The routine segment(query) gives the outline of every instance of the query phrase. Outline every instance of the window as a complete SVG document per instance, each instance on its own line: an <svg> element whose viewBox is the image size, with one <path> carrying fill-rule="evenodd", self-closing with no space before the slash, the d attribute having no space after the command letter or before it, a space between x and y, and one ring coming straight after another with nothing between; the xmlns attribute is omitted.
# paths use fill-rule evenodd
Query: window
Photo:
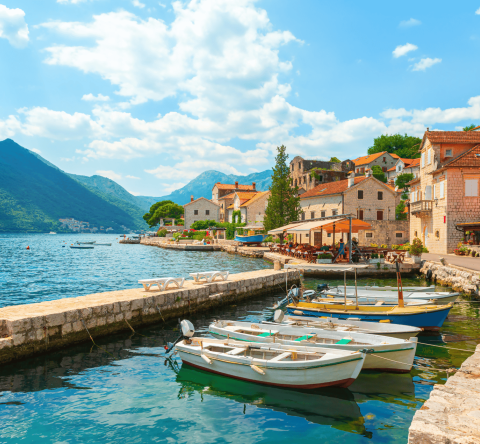
<svg viewBox="0 0 480 444"><path fill-rule="evenodd" d="M423 168L425 165L425 152L422 152L421 157L421 167Z"/></svg>
<svg viewBox="0 0 480 444"><path fill-rule="evenodd" d="M383 157L383 162L386 163L386 157Z"/></svg>
<svg viewBox="0 0 480 444"><path fill-rule="evenodd" d="M378 210L377 213L377 220L383 220L383 210Z"/></svg>
<svg viewBox="0 0 480 444"><path fill-rule="evenodd" d="M210 215L210 210L206 210L205 213L206 215Z"/></svg>
<svg viewBox="0 0 480 444"><path fill-rule="evenodd" d="M382 191L378 191L377 195L377 199L379 200L383 200L383 193Z"/></svg>
<svg viewBox="0 0 480 444"><path fill-rule="evenodd" d="M382 167L382 171L385 172L387 172L387 167Z"/></svg>
<svg viewBox="0 0 480 444"><path fill-rule="evenodd" d="M371 238L373 237L373 233L371 232L366 232L365 237L367 238Z"/></svg>
<svg viewBox="0 0 480 444"><path fill-rule="evenodd" d="M322 218L326 217L326 211L321 211L321 216Z"/></svg>
<svg viewBox="0 0 480 444"><path fill-rule="evenodd" d="M363 190L358 190L357 193L357 198L360 200L364 199L363 198Z"/></svg>
<svg viewBox="0 0 480 444"><path fill-rule="evenodd" d="M314 219L315 217L315 213L313 210L311 213L311 219Z"/></svg>
<svg viewBox="0 0 480 444"><path fill-rule="evenodd" d="M465 196L470 197L474 197L478 196L478 180L476 179L466 179L465 182Z"/></svg>
<svg viewBox="0 0 480 444"><path fill-rule="evenodd" d="M302 212L301 216L301 220L305 220L305 212Z"/></svg>
<svg viewBox="0 0 480 444"><path fill-rule="evenodd" d="M362 210L357 210L357 218L360 220L364 220L364 211Z"/></svg>
<svg viewBox="0 0 480 444"><path fill-rule="evenodd" d="M403 237L403 233L401 232L396 232L395 235L396 238L401 238Z"/></svg>
<svg viewBox="0 0 480 444"><path fill-rule="evenodd" d="M338 214L338 210L334 209L333 211L332 209L332 216L336 216Z"/></svg>
<svg viewBox="0 0 480 444"><path fill-rule="evenodd" d="M300 171L302 169L302 165L300 161L298 165L299 169Z"/></svg>
<svg viewBox="0 0 480 444"><path fill-rule="evenodd" d="M417 235L417 231L414 231L414 237L419 237Z"/></svg>
<svg viewBox="0 0 480 444"><path fill-rule="evenodd" d="M439 230L436 230L435 232L435 236L436 238L440 238L440 234Z"/></svg>
<svg viewBox="0 0 480 444"><path fill-rule="evenodd" d="M198 215L198 210L194 210L194 215Z"/></svg>
<svg viewBox="0 0 480 444"><path fill-rule="evenodd" d="M322 182L323 180L323 176L319 176L319 181Z"/></svg>
<svg viewBox="0 0 480 444"><path fill-rule="evenodd" d="M294 164L291 165L291 170L294 171Z"/></svg>
<svg viewBox="0 0 480 444"><path fill-rule="evenodd" d="M445 152L445 157L451 157L453 156L452 151L452 149L447 149Z"/></svg>
<svg viewBox="0 0 480 444"><path fill-rule="evenodd" d="M332 233L327 233L327 237L332 237Z"/></svg>

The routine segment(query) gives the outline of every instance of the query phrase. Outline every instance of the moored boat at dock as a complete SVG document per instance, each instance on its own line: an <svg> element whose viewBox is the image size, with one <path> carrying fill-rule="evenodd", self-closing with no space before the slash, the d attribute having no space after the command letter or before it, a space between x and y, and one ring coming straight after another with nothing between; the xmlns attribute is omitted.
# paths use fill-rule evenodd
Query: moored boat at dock
<svg viewBox="0 0 480 444"><path fill-rule="evenodd" d="M406 340L383 336L355 332L351 331L347 332L329 330L311 326L306 327L277 324L263 324L235 321L220 320L209 325L209 333L219 338L229 338L235 340L292 346L303 345L307 347L315 347L356 351L365 349L369 350L362 368L370 370L385 371L402 373L409 372L412 367L416 349L416 337Z"/></svg>

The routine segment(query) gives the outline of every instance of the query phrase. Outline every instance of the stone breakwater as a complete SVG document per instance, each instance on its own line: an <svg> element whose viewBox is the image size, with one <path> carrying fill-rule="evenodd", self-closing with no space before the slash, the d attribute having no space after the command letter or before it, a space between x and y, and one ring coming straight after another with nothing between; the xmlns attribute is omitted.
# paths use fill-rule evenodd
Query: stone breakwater
<svg viewBox="0 0 480 444"><path fill-rule="evenodd" d="M480 443L480 345L478 345L474 354L465 361L455 375L449 377L445 385L435 385L428 400L415 414L409 430L408 444L469 444Z"/></svg>
<svg viewBox="0 0 480 444"><path fill-rule="evenodd" d="M300 283L300 274L298 270L260 270L230 275L228 281L218 281L208 284L195 284L192 280L185 281L184 287L160 291L152 290L147 292L142 288L109 292L32 304L0 308L0 364L16 361L82 342L91 341L90 335L94 338L144 325L162 322L170 318L188 317L188 314L259 295L285 292L287 279L288 286Z"/></svg>
<svg viewBox="0 0 480 444"><path fill-rule="evenodd" d="M479 297L480 280L479 273L474 271L451 265L444 265L440 263L429 261L425 261L420 271L423 274L428 278L434 280L439 284L443 286L450 286L454 290Z"/></svg>

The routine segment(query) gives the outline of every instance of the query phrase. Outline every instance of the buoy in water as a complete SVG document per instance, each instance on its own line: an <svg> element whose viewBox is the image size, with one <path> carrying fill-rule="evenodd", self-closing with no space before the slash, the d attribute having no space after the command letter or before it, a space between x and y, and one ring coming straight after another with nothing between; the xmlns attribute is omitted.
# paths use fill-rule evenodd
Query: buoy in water
<svg viewBox="0 0 480 444"><path fill-rule="evenodd" d="M31 248L28 246L25 248L28 250Z"/></svg>

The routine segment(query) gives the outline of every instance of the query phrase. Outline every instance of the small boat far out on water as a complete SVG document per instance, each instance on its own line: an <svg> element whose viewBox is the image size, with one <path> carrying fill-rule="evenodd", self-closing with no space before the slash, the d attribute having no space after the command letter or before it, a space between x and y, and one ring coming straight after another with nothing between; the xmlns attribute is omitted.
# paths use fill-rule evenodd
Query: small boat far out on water
<svg viewBox="0 0 480 444"><path fill-rule="evenodd" d="M70 248L75 249L94 249L94 246L80 245L71 245Z"/></svg>
<svg viewBox="0 0 480 444"><path fill-rule="evenodd" d="M52 235L53 235L58 233L52 231L48 233Z"/></svg>
<svg viewBox="0 0 480 444"><path fill-rule="evenodd" d="M200 337L193 337L194 327L189 321L184 320L179 324L182 334L174 343L165 348L168 354L174 346L184 364L229 377L271 386L286 387L301 389L312 389L331 386L340 387L347 387L353 383L358 376L364 364L366 353L330 348L287 345L272 343L265 344L229 340L219 340Z"/></svg>
<svg viewBox="0 0 480 444"><path fill-rule="evenodd" d="M96 241L81 242L77 241L76 243L82 245L92 245L96 243Z"/></svg>

